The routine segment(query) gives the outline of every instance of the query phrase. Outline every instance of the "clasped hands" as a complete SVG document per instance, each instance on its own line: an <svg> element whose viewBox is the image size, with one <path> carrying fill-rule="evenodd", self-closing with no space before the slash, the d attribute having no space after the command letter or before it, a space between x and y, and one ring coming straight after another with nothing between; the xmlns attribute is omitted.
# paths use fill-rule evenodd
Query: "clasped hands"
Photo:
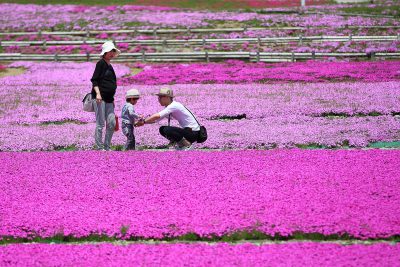
<svg viewBox="0 0 400 267"><path fill-rule="evenodd" d="M138 121L133 125L136 127L140 127L144 125L145 124L145 120L144 116L141 116Z"/></svg>

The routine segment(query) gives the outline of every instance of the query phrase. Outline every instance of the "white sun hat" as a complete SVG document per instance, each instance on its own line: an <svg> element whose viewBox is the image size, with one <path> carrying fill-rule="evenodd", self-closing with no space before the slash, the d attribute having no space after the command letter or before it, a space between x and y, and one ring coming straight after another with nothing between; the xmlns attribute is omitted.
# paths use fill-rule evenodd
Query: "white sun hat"
<svg viewBox="0 0 400 267"><path fill-rule="evenodd" d="M173 90L171 88L167 87L162 87L164 88L160 88L159 93L158 93L154 95L161 96L167 96L173 98L174 96Z"/></svg>
<svg viewBox="0 0 400 267"><path fill-rule="evenodd" d="M127 91L126 95L126 99L131 98L140 98L140 94L138 90L136 89L131 89Z"/></svg>
<svg viewBox="0 0 400 267"><path fill-rule="evenodd" d="M112 41L106 41L102 46L102 50L100 56L102 56L107 52L109 52L114 49L116 50L116 56L117 56L122 52L118 49L117 49Z"/></svg>

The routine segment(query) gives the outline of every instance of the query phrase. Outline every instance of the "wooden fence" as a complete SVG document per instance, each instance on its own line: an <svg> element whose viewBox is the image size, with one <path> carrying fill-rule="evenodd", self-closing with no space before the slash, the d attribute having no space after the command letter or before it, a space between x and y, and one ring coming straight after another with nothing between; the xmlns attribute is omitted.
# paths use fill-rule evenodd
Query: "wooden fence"
<svg viewBox="0 0 400 267"><path fill-rule="evenodd" d="M372 60L379 58L389 59L400 58L400 52L390 53L317 53L319 52L301 53L290 52L284 53L256 52L195 52L179 53L175 52L165 53L149 53L144 52L140 53L123 53L113 61L122 62L134 62L138 61L147 62L174 62L197 61L204 61L208 62L213 61L220 61L230 59L236 59L254 62L290 62L312 59L316 59L332 57L369 59ZM0 61L15 61L19 60L34 61L95 61L99 59L99 54L56 54L50 55L10 53L11 54L2 53L0 56Z"/></svg>
<svg viewBox="0 0 400 267"><path fill-rule="evenodd" d="M396 35L390 36L355 36L351 35L345 36L306 36L284 37L249 38L210 39L189 39L185 40L179 39L162 39L144 40L132 39L115 41L115 43L127 43L131 45L165 46L200 45L204 46L208 44L243 44L245 43L263 45L273 43L282 43L282 44L294 42L301 44L304 42L344 42L353 41L357 42L362 41L381 41L400 41L400 34ZM70 45L74 46L87 44L91 45L95 45L104 43L104 40L78 40L56 41L0 41L0 46L5 47L16 46L20 47L31 46L48 46Z"/></svg>

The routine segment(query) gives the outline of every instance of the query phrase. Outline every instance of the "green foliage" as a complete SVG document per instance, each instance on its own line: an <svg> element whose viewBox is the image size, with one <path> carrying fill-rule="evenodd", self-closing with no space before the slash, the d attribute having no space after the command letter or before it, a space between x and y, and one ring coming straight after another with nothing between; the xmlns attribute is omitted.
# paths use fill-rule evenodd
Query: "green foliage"
<svg viewBox="0 0 400 267"><path fill-rule="evenodd" d="M399 18L400 16L400 5L386 6L382 6L370 7L366 5L362 5L360 6L356 6L348 7L341 9L343 12L348 13L360 14L381 15L392 15L395 17Z"/></svg>
<svg viewBox="0 0 400 267"><path fill-rule="evenodd" d="M296 14L299 12L295 10L274 10L262 9L260 10L256 10L256 13L261 14Z"/></svg>
<svg viewBox="0 0 400 267"><path fill-rule="evenodd" d="M176 240L181 241L200 241L203 239L200 236L195 233L187 233L187 234L177 237Z"/></svg>
<svg viewBox="0 0 400 267"><path fill-rule="evenodd" d="M368 145L369 148L400 148L400 141L395 141L391 142L373 142Z"/></svg>
<svg viewBox="0 0 400 267"><path fill-rule="evenodd" d="M291 240L296 241L313 241L317 242L326 241L347 241L351 242L363 240L372 242L377 241L382 241L398 243L400 242L400 235L395 235L387 238L363 239L358 239L346 233L342 233L327 235L319 233L306 233L299 231L293 233L292 235L284 236L277 233L273 235L268 235L257 230L248 230L238 231L220 236L215 235L207 236L200 236L195 233L189 233L179 236L168 237L168 236L159 239L155 238L147 238L131 236L127 237L126 236L129 226L122 225L121 230L122 237L112 236L108 236L104 234L92 234L88 236L80 237L75 237L70 235L66 236L61 232L51 237L43 238L33 234L26 238L16 238L9 236L4 236L0 238L0 245L20 243L76 243L99 242L135 241L140 241L144 242L149 241L154 242L165 241L170 242L179 241L196 242L194 241L209 242L227 242L234 243L244 241L287 241Z"/></svg>
<svg viewBox="0 0 400 267"><path fill-rule="evenodd" d="M222 236L219 241L228 242L234 242L248 240L266 240L271 238L271 237L259 231L255 230L250 230L252 231L242 231L234 232L234 233Z"/></svg>
<svg viewBox="0 0 400 267"><path fill-rule="evenodd" d="M143 25L143 23L135 21L128 21L130 22L126 22L123 24L127 27L135 27Z"/></svg>
<svg viewBox="0 0 400 267"><path fill-rule="evenodd" d="M112 150L117 151L122 151L123 149L123 145L112 145L111 148Z"/></svg>
<svg viewBox="0 0 400 267"><path fill-rule="evenodd" d="M160 3L156 1L130 0L110 0L106 1L100 0L51 0L53 1L45 0L0 0L0 3L8 3L31 4L40 4L44 5L49 4L65 4L88 5L129 5L156 5ZM225 1L215 0L205 0L201 1L195 0L175 0L162 3L162 5L180 8L204 9L223 10L228 10L240 8L244 8L249 7L244 3L239 3L235 1L229 0Z"/></svg>
<svg viewBox="0 0 400 267"><path fill-rule="evenodd" d="M315 143L311 143L309 144L298 144L294 145L298 148L303 149L326 149L329 147L319 144Z"/></svg>
<svg viewBox="0 0 400 267"><path fill-rule="evenodd" d="M127 233L129 229L129 225L122 225L120 230L121 234L121 235L125 236Z"/></svg>
<svg viewBox="0 0 400 267"><path fill-rule="evenodd" d="M66 30L66 26L65 23L59 23L55 25L54 28L55 31L64 31Z"/></svg>
<svg viewBox="0 0 400 267"><path fill-rule="evenodd" d="M377 111L372 111L368 113L358 113L352 114L333 112L326 112L321 114L322 117L333 118L339 118L356 117L365 117L370 116L374 117L378 116L382 116L385 115Z"/></svg>
<svg viewBox="0 0 400 267"><path fill-rule="evenodd" d="M64 152L71 151L78 151L79 149L76 145L72 144L74 145L64 146L53 146L54 151Z"/></svg>
<svg viewBox="0 0 400 267"><path fill-rule="evenodd" d="M44 126L51 125L61 125L69 123L80 124L87 124L87 122L83 122L78 120L68 119L67 120L55 121L46 121L39 124Z"/></svg>
<svg viewBox="0 0 400 267"><path fill-rule="evenodd" d="M260 27L264 26L262 24L265 22L255 19L251 20L245 21L246 25L252 27Z"/></svg>
<svg viewBox="0 0 400 267"><path fill-rule="evenodd" d="M89 23L89 22L83 19L79 19L79 21L78 19L76 23L82 28L85 28Z"/></svg>

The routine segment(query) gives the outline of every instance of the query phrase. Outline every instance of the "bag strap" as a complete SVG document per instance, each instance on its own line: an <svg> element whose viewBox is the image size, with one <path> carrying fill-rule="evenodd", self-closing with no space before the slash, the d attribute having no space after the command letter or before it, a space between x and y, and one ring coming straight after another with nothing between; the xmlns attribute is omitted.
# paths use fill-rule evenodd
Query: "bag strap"
<svg viewBox="0 0 400 267"><path fill-rule="evenodd" d="M186 106L182 105L188 112L189 110L189 112L195 120L199 126L200 128L201 126L201 125L193 114ZM168 119L168 126L170 126L171 116L171 114L169 114Z"/></svg>
<svg viewBox="0 0 400 267"><path fill-rule="evenodd" d="M184 106L186 110L188 110L195 120L199 126L200 128L201 126L201 125L193 114L187 107L183 105Z"/></svg>

